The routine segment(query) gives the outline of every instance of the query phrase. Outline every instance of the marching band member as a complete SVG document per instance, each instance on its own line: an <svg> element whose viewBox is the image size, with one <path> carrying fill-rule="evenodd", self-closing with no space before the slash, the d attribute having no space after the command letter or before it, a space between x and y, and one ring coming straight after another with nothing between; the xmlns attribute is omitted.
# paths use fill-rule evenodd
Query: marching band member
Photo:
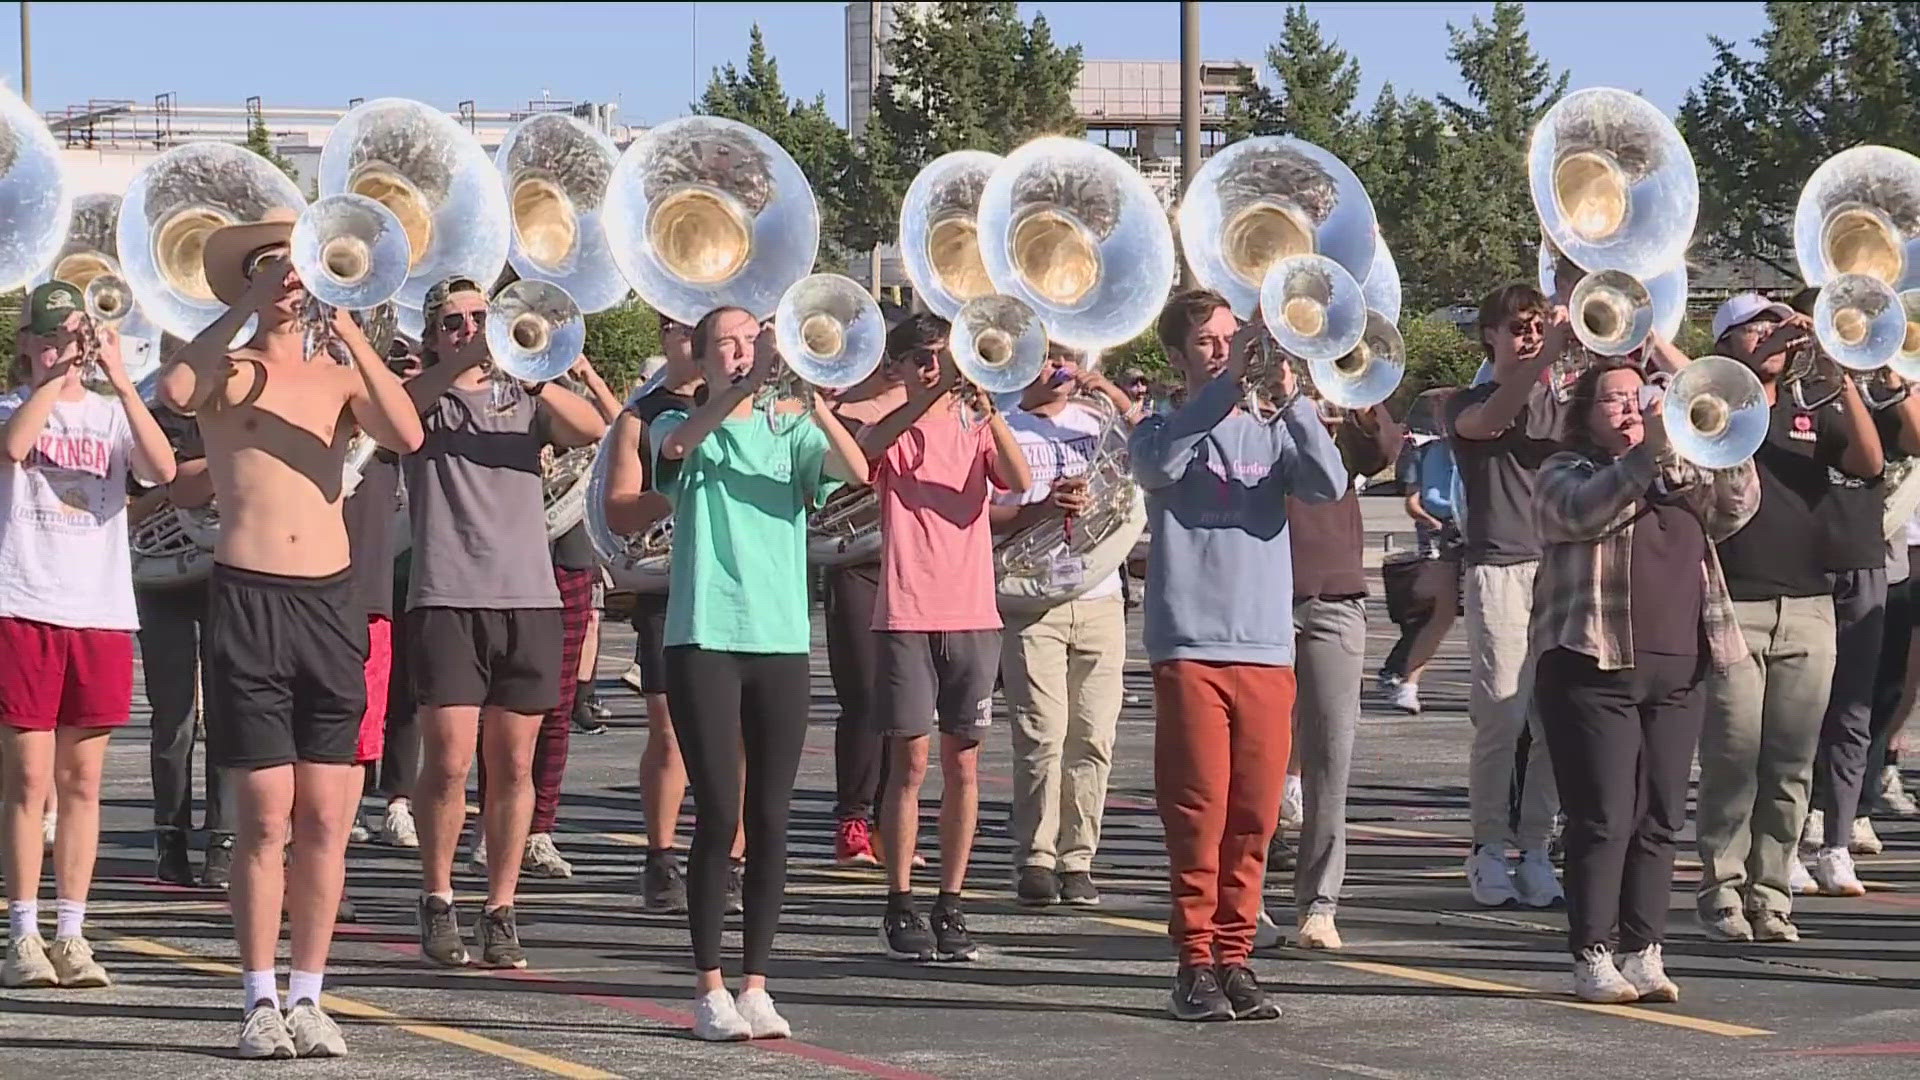
<svg viewBox="0 0 1920 1080"><path fill-rule="evenodd" d="M1240 325L1223 297L1196 289L1176 295L1159 318L1158 337L1188 385L1185 405L1141 421L1129 441L1132 470L1147 493L1151 534L1144 641L1153 667L1155 690L1155 787L1168 850L1173 901L1169 927L1179 964L1171 998L1171 1014L1182 1020L1270 1019L1280 1015L1249 968L1268 842L1275 830L1289 748L1289 722L1294 702L1295 631L1289 605L1273 603L1274 587L1292 589L1286 497L1322 504L1340 498L1349 485L1339 454L1311 401L1297 398L1290 365L1278 364L1278 395L1289 402L1273 421L1249 414L1241 405L1248 356L1263 328Z"/></svg>
<svg viewBox="0 0 1920 1080"><path fill-rule="evenodd" d="M532 762L543 718L560 702L564 616L547 546L541 451L591 444L605 431L592 404L552 383L510 387L505 408L496 407L494 381L508 377L490 366L485 330L488 302L478 283L455 277L430 289L424 303L423 371L405 386L424 419L425 443L404 462L412 529L412 556L407 616L413 688L420 715L423 761L413 800L421 839L422 887L418 913L421 954L435 965L462 966L470 959L453 905L452 864L465 815L465 782L477 748L485 756L492 786L477 833L487 849L488 896L476 929L482 967L525 967L512 906L533 810Z"/></svg>
<svg viewBox="0 0 1920 1080"><path fill-rule="evenodd" d="M880 633L874 707L890 754L881 825L889 896L880 934L884 951L895 959L973 960L978 954L960 907L960 896L978 824L978 745L991 719L1000 643L988 502L994 491L1021 491L1031 478L1017 442L988 396L964 391L948 345L949 323L929 313L907 317L888 333L886 353L908 366L907 401L859 436L880 498L883 544L881 583L871 626ZM923 918L912 903L911 874L919 829L919 792L930 762L929 741L937 726L943 786L939 833L941 882L930 920ZM963 417L963 396L985 414L983 423Z"/></svg>
<svg viewBox="0 0 1920 1080"><path fill-rule="evenodd" d="M1328 504L1288 496L1287 515L1291 544L1293 619L1296 633L1292 760L1300 778L1304 811L1294 861L1297 944L1303 948L1338 949L1342 943L1334 920L1346 869L1346 802L1365 665L1367 576L1362 563L1364 524L1353 478L1372 476L1392 467L1399 454L1403 431L1382 404L1326 421L1351 482L1342 497ZM1278 927L1262 908L1256 946L1278 943Z"/></svg>
<svg viewBox="0 0 1920 1080"><path fill-rule="evenodd" d="M140 624L138 635L145 692L150 709L150 774L153 786L158 881L181 886L196 885L189 855L189 834L192 830L192 771L196 737L196 684L204 701L208 672L200 657L206 628L208 588L204 580L190 583L144 586L136 582L134 593ZM129 520L138 523L162 507L200 508L212 500L212 483L196 421L160 407L152 413L168 436L178 462L173 482L149 489L130 488ZM203 823L208 834L202 873L196 882L208 888L226 889L230 879L234 839L228 815L232 802L232 776L225 770L208 766L204 782L205 806Z"/></svg>
<svg viewBox="0 0 1920 1080"><path fill-rule="evenodd" d="M132 587L125 495L129 473L150 484L166 484L175 476L175 456L126 372L116 331L92 324L77 288L56 280L39 286L28 296L12 376L21 387L0 400L0 442L4 443L0 497L0 795L10 935L1 981L7 987L104 987L110 980L82 933L100 832L100 782L110 732L129 720L133 677L133 631L139 626ZM50 949L40 933L38 893L43 855L41 810L55 800L61 822L53 849L58 930ZM111 393L97 393L82 381L96 358Z"/></svg>
<svg viewBox="0 0 1920 1080"><path fill-rule="evenodd" d="M358 819L362 800L373 785L374 771L386 757L387 717L393 667L393 636L394 548L392 523L399 504L399 463L396 457L383 451L375 453L365 464L355 490L344 502L343 514L348 540L355 602L366 614L369 648L363 672L367 698L358 731L355 755L359 779L355 789L354 841L367 839ZM357 921L355 907L343 884L337 916L339 922Z"/></svg>
<svg viewBox="0 0 1920 1080"><path fill-rule="evenodd" d="M1416 524L1417 559L1411 564L1383 565L1382 576L1390 613L1395 609L1397 588L1405 588L1407 610L1400 623L1400 634L1380 667L1379 686L1391 694L1396 708L1413 716L1422 712L1419 690L1422 675L1457 618L1460 593L1459 532L1452 502L1455 472L1451 450L1445 437L1433 437L1413 450L1411 469L1404 453L1400 464L1411 488L1406 497L1406 511ZM1454 390L1427 390L1421 397L1441 410ZM1395 582L1395 575L1405 572L1404 585Z"/></svg>
<svg viewBox="0 0 1920 1080"><path fill-rule="evenodd" d="M792 1031L766 990L766 968L784 894L789 806L807 726L809 633L805 519L835 482L866 483L866 461L821 397L814 397L808 421L755 407L755 396L780 364L772 339L748 311L720 307L694 328L692 346L710 390L693 412L662 412L652 423L659 489L674 503L671 591L666 633L666 673L677 733L694 791L697 815L689 862L689 920L697 976L695 1036L712 1041L787 1037ZM743 989L737 1001L725 988L720 961L729 847L743 819L747 844L743 938ZM744 760L744 811L738 787Z"/></svg>
<svg viewBox="0 0 1920 1080"><path fill-rule="evenodd" d="M1122 676L1128 646L1120 572L1116 569L1072 599L1035 612L1009 615L1002 641L1001 661L1015 762L1012 819L1016 898L1024 905L1098 905L1100 897L1090 872L1100 833L1123 690ZM991 513L997 532L1016 533L1050 518L1081 513L1090 507L1087 474L1099 453L1105 418L1075 396L1100 395L1123 418L1134 412L1134 402L1096 369L1083 367L1072 352L1055 345L1042 372L1023 393L1019 408L1006 421L1019 443L1033 482L1026 490L997 497Z"/></svg>
<svg viewBox="0 0 1920 1080"><path fill-rule="evenodd" d="M1481 303L1477 326L1492 369L1492 379L1453 395L1446 406L1447 430L1465 502L1465 604L1470 670L1470 715L1474 730L1469 783L1474 848L1466 863L1470 889L1476 902L1493 908L1517 902L1544 908L1563 898L1547 853L1557 807L1550 762L1542 739L1535 737L1527 762L1516 830L1509 828L1509 798L1514 779L1516 746L1524 729L1539 730L1530 706L1534 660L1528 630L1540 545L1533 517L1534 472L1556 448L1559 406L1542 377L1571 341L1563 309L1556 309L1532 286L1512 285L1491 292ZM1510 839L1522 851L1519 865L1510 868L1507 851Z"/></svg>
<svg viewBox="0 0 1920 1080"><path fill-rule="evenodd" d="M1582 373L1569 400L1566 449L1547 460L1536 479L1537 515L1544 548L1536 580L1533 627L1538 653L1535 696L1567 816L1566 856L1569 938L1577 997L1597 1002L1676 1001L1679 988L1665 975L1662 952L1677 837L1685 823L1688 776L1700 732L1706 671L1723 672L1747 654L1714 545L1744 525L1760 504L1760 484L1752 463L1708 473L1673 458L1657 407L1642 414L1643 374L1623 360L1600 362Z"/></svg>
<svg viewBox="0 0 1920 1080"><path fill-rule="evenodd" d="M390 451L411 452L422 442L419 422L402 388L345 311L334 311L330 331L348 347L349 365L307 355L302 317L308 296L287 261L294 214L275 209L260 223L225 227L209 235L203 258L207 283L228 309L162 369L160 391L169 408L198 417L221 516L203 656L210 673L206 723L209 761L236 772L237 839L231 896L245 997L239 1052L245 1058L344 1055L340 1030L318 1005L343 881L345 854L357 790L356 743L365 708L366 619L356 602L340 498L350 418ZM291 1009L279 1011L273 962L284 901L292 937ZM255 335L236 350L228 344L256 316Z"/></svg>
<svg viewBox="0 0 1920 1080"><path fill-rule="evenodd" d="M1696 804L1696 830L1702 870L1696 903L1706 936L1716 941L1798 941L1798 931L1790 919L1796 846L1807 809L1808 787L1835 663L1835 616L1823 523L1830 468L1864 479L1881 475L1882 452L1872 419L1851 379L1841 378L1842 395L1833 406L1805 411L1784 383L1790 352L1809 343L1811 322L1791 309L1748 292L1728 299L1713 315L1714 352L1746 363L1760 380L1771 405L1770 435L1753 458L1761 484L1760 508L1742 529L1719 543L1719 555L1748 653L1726 671L1709 675Z"/></svg>

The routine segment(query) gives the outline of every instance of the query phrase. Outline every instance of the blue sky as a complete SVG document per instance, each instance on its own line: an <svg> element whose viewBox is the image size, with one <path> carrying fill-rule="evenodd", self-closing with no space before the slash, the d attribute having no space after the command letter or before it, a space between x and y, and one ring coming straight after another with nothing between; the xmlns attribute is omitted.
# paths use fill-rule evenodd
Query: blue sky
<svg viewBox="0 0 1920 1080"><path fill-rule="evenodd" d="M234 104L253 94L278 105L343 105L350 97L396 95L452 106L470 98L483 108L510 108L549 93L554 99L618 101L627 123L653 122L682 114L715 65L744 58L749 26L759 20L791 93L825 92L835 116L844 122L844 28L842 4L333 3L217 4L38 3L32 6L35 105L50 110L96 98L150 99L168 90L188 104ZM1744 44L1765 26L1760 3L1554 3L1528 5L1535 46L1554 64L1572 69L1573 85L1616 85L1639 91L1671 111L1711 62L1710 33ZM1446 54L1448 21L1464 26L1491 3L1312 3L1323 28L1362 62L1364 105L1388 79L1401 91L1461 93ZM1023 11L1045 13L1059 42L1081 42L1088 58L1171 59L1178 56L1178 5L1170 2L1022 4ZM1207 59L1258 59L1279 31L1281 4L1208 2L1202 5L1202 38ZM17 86L18 21L0 4L0 73Z"/></svg>

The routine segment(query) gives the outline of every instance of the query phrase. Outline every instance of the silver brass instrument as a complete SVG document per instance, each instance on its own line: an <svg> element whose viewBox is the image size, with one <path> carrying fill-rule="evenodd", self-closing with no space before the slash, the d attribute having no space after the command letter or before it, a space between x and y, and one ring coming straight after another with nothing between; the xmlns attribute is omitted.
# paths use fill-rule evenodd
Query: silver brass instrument
<svg viewBox="0 0 1920 1080"><path fill-rule="evenodd" d="M1887 462L1882 481L1886 496L1883 514L1883 537L1890 542L1904 544L1904 540L1895 539L1920 507L1920 457L1907 456L1893 459Z"/></svg>
<svg viewBox="0 0 1920 1080"><path fill-rule="evenodd" d="M1022 301L1041 319L1051 340L1090 355L1132 339L1154 323L1174 282L1175 260L1168 216L1146 179L1111 151L1080 139L1048 135L1014 150L992 173L980 196L978 223L980 255L996 292Z"/></svg>
<svg viewBox="0 0 1920 1080"><path fill-rule="evenodd" d="M131 292L124 280L115 274L104 273L94 277L85 287L83 294L84 312L98 324L117 326L131 314L134 306Z"/></svg>
<svg viewBox="0 0 1920 1080"><path fill-rule="evenodd" d="M1568 93L1551 107L1533 129L1528 154L1529 186L1545 235L1570 261L1586 270L1616 269L1644 281L1666 271L1682 260L1695 227L1698 210L1698 180L1691 153L1670 118L1636 94L1612 88L1589 88Z"/></svg>
<svg viewBox="0 0 1920 1080"><path fill-rule="evenodd" d="M136 586L161 587L194 583L204 580L210 572L213 559L213 539L217 534L217 518L208 510L186 510L163 500L145 518L134 524L130 539L132 576Z"/></svg>
<svg viewBox="0 0 1920 1080"><path fill-rule="evenodd" d="M599 445L595 444L555 452L543 472L543 500L549 540L557 540L581 522L587 513L591 472L595 464Z"/></svg>
<svg viewBox="0 0 1920 1080"><path fill-rule="evenodd" d="M1855 274L1873 277L1900 291L1920 286L1920 158L1885 146L1859 146L1840 152L1819 165L1803 187L1796 208L1792 232L1796 258L1803 278L1810 284L1822 286L1840 275Z"/></svg>
<svg viewBox="0 0 1920 1080"><path fill-rule="evenodd" d="M326 351L343 365L352 362L342 343L336 341L331 321L334 308L365 314L389 303L404 283L411 264L410 244L399 221L384 205L359 194L345 193L322 197L303 211L292 229L288 256L307 294L305 354L310 357Z"/></svg>
<svg viewBox="0 0 1920 1080"><path fill-rule="evenodd" d="M616 423L608 429L594 450L585 485L583 514L588 537L600 561L607 569L615 587L646 593L658 593L668 586L671 553L672 514L665 516L644 533L637 536L621 536L613 530L607 518L606 502ZM626 402L627 416L643 391L636 391Z"/></svg>
<svg viewBox="0 0 1920 1080"><path fill-rule="evenodd" d="M986 394L1004 394L1022 391L1037 378L1047 362L1048 337L1040 316L1023 301L1012 296L994 295L973 299L959 309L952 322L950 348L960 374Z"/></svg>
<svg viewBox="0 0 1920 1080"><path fill-rule="evenodd" d="M548 282L524 279L512 282L497 292L489 304L485 330L491 366L522 383L543 383L554 379L568 371L579 357L586 337L582 311L565 289Z"/></svg>
<svg viewBox="0 0 1920 1080"><path fill-rule="evenodd" d="M73 202L72 220L64 241L49 265L36 276L35 283L60 279L81 289L95 322L114 324L119 335L123 363L130 379L140 388L143 398L151 400L159 365L159 330L140 313L129 286L120 274L116 237L121 195L96 193L77 196ZM95 293L93 283L100 278L111 278Z"/></svg>
<svg viewBox="0 0 1920 1080"><path fill-rule="evenodd" d="M1673 376L1661 401L1662 416L1671 446L1680 457L1704 469L1729 468L1753 456L1767 438L1770 408L1759 380L1745 364L1719 355L1695 359Z"/></svg>
<svg viewBox="0 0 1920 1080"><path fill-rule="evenodd" d="M60 149L45 121L10 88L0 87L0 292L24 285L52 263L66 240L73 213L73 193L61 165Z"/></svg>
<svg viewBox="0 0 1920 1080"><path fill-rule="evenodd" d="M452 277L465 277L487 288L499 277L507 258L509 223L506 195L492 161L472 133L444 112L418 101L384 97L355 106L334 126L321 151L317 187L321 196L353 192L385 205L398 221L408 241L409 270L394 299L401 330L417 340L423 332L422 306L428 289Z"/></svg>
<svg viewBox="0 0 1920 1080"><path fill-rule="evenodd" d="M1278 261L1269 270L1260 295L1260 310L1268 331L1284 351L1303 360L1329 362L1351 353L1360 343L1367 327L1367 309L1359 284L1343 266L1328 257L1302 253Z"/></svg>
<svg viewBox="0 0 1920 1080"><path fill-rule="evenodd" d="M1888 363L1888 368L1907 381L1920 380L1920 289L1908 289L1899 294L1906 324L1900 349Z"/></svg>
<svg viewBox="0 0 1920 1080"><path fill-rule="evenodd" d="M1363 298L1369 311L1378 312L1390 323L1398 324L1402 309L1402 286L1396 263L1383 236L1377 236L1374 258L1366 276L1361 282Z"/></svg>
<svg viewBox="0 0 1920 1080"><path fill-rule="evenodd" d="M1570 293L1567 304L1572 331L1581 344L1592 353L1603 356L1625 355L1645 343L1652 331L1655 318L1651 291L1638 279L1620 270L1603 270L1585 275Z"/></svg>
<svg viewBox="0 0 1920 1080"><path fill-rule="evenodd" d="M1846 273L1829 278L1820 288L1812 316L1816 338L1822 350L1844 369L1867 372L1885 366L1903 351L1908 336L1909 322L1903 302L1886 281L1867 274Z"/></svg>
<svg viewBox="0 0 1920 1080"><path fill-rule="evenodd" d="M602 212L613 260L634 290L659 313L690 326L718 307L740 307L761 320L772 314L788 288L812 271L819 243L819 210L809 183L789 153L763 133L738 122L714 116L690 116L651 128L629 145L614 168Z"/></svg>
<svg viewBox="0 0 1920 1080"><path fill-rule="evenodd" d="M1368 310L1361 339L1348 354L1329 360L1312 360L1307 362L1311 392L1323 403L1342 409L1362 410L1384 402L1393 395L1403 378L1406 364L1406 350L1403 337L1395 325L1381 312Z"/></svg>
<svg viewBox="0 0 1920 1080"><path fill-rule="evenodd" d="M1055 606L1100 584L1126 560L1147 526L1144 500L1128 469L1127 443L1132 427L1104 394L1075 395L1071 403L1093 410L1102 420L1092 457L1082 472L1062 475L1061 479L1081 478L1086 481L1089 507L1073 517L1049 517L1000 541L995 550L999 601L1004 610L1018 611ZM1082 560L1079 581L1069 584L1053 581L1053 568L1063 555Z"/></svg>
<svg viewBox="0 0 1920 1080"><path fill-rule="evenodd" d="M292 180L259 155L232 144L205 142L174 147L146 164L133 178L122 201L116 227L116 243L121 270L143 315L168 334L188 342L228 311L206 282L202 256L207 237L224 226L261 221L271 209L303 210L306 202Z"/></svg>
<svg viewBox="0 0 1920 1080"><path fill-rule="evenodd" d="M899 241L903 262L918 298L933 312L950 321L966 302L996 292L983 260L978 229L979 201L989 178L1005 159L985 151L963 150L945 154L928 164L915 176L901 203Z"/></svg>
<svg viewBox="0 0 1920 1080"><path fill-rule="evenodd" d="M867 379L877 368L884 353L887 328L877 302L865 288L849 278L835 274L813 274L788 287L777 306L774 327L775 336L787 373L807 386L831 389L847 389Z"/></svg>
<svg viewBox="0 0 1920 1080"><path fill-rule="evenodd" d="M839 488L808 520L809 562L825 566L854 565L871 561L879 556L882 546L877 495L870 485Z"/></svg>
<svg viewBox="0 0 1920 1080"><path fill-rule="evenodd" d="M604 311L624 301L630 289L613 258L603 220L603 205L618 154L611 140L579 120L560 113L538 113L520 122L505 135L494 158L511 211L508 260L522 279L551 282L567 292L585 313Z"/></svg>

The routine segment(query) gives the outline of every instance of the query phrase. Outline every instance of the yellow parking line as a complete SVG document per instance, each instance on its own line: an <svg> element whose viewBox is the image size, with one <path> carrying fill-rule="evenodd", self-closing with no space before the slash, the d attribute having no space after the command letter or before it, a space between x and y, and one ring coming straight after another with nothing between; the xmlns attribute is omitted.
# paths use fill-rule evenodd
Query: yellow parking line
<svg viewBox="0 0 1920 1080"><path fill-rule="evenodd" d="M370 1004L332 994L323 994L321 1003L330 1013L379 1022L418 1036L441 1042L570 1080L622 1080L616 1074L444 1025L410 1020ZM108 934L103 936L115 947L139 954L168 960L182 967L211 974L235 976L241 973L239 968L153 941L131 936Z"/></svg>

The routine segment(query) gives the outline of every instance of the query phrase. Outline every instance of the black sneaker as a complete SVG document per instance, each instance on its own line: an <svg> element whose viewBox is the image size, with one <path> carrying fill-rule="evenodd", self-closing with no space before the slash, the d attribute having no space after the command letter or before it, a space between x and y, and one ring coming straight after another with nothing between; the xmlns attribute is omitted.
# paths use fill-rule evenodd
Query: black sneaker
<svg viewBox="0 0 1920 1080"><path fill-rule="evenodd" d="M744 909L743 897L744 889L743 877L744 873L744 860L734 859L730 861L725 893L725 913L730 914L740 914Z"/></svg>
<svg viewBox="0 0 1920 1080"><path fill-rule="evenodd" d="M482 951L481 966L489 968L506 968L521 969L527 966L526 956L518 937L515 916L511 904L486 910L476 926L476 936Z"/></svg>
<svg viewBox="0 0 1920 1080"><path fill-rule="evenodd" d="M1061 901L1071 906L1091 907L1098 906L1101 900L1100 895L1092 880L1090 873L1086 871L1059 873L1060 891Z"/></svg>
<svg viewBox="0 0 1920 1080"><path fill-rule="evenodd" d="M584 700L586 709L589 715L594 719L603 721L611 718L613 712L611 708L605 704L596 691L587 695Z"/></svg>
<svg viewBox="0 0 1920 1080"><path fill-rule="evenodd" d="M592 704L584 699L576 699L571 715L571 722L574 733L589 736L603 734L609 729L600 721Z"/></svg>
<svg viewBox="0 0 1920 1080"><path fill-rule="evenodd" d="M421 954L430 961L441 966L460 967L469 964L468 951L462 939L456 912L451 904L432 896L421 896L418 907L418 919Z"/></svg>
<svg viewBox="0 0 1920 1080"><path fill-rule="evenodd" d="M1276 1020L1280 1015L1280 1008L1271 1001L1260 987L1252 970L1244 964L1222 965L1219 972L1219 980L1232 1011L1232 1018L1238 1020Z"/></svg>
<svg viewBox="0 0 1920 1080"><path fill-rule="evenodd" d="M357 910L352 900L343 890L337 907L336 922L349 924L357 922Z"/></svg>
<svg viewBox="0 0 1920 1080"><path fill-rule="evenodd" d="M156 846L157 860L156 877L161 882L175 885L191 887L195 882L190 863L187 836L182 830L171 828L161 828L156 833Z"/></svg>
<svg viewBox="0 0 1920 1080"><path fill-rule="evenodd" d="M1230 1020L1234 1018L1233 1008L1220 986L1215 970L1211 965L1194 965L1179 967L1171 995L1170 1012L1175 1019L1191 1022L1206 1022Z"/></svg>
<svg viewBox="0 0 1920 1080"><path fill-rule="evenodd" d="M888 909L881 926L880 939L883 949L891 959L908 961L926 961L934 958L936 943L927 921L915 908Z"/></svg>
<svg viewBox="0 0 1920 1080"><path fill-rule="evenodd" d="M1267 857L1266 868L1269 873L1292 872L1296 866L1296 851L1277 828L1270 840Z"/></svg>
<svg viewBox="0 0 1920 1080"><path fill-rule="evenodd" d="M936 959L944 961L972 961L978 956L978 949L968 933L963 914L957 905L936 904L932 912L930 924L935 943L934 955Z"/></svg>
<svg viewBox="0 0 1920 1080"><path fill-rule="evenodd" d="M644 911L654 913L685 914L688 908L686 887L673 849L648 850L642 873L642 898Z"/></svg>
<svg viewBox="0 0 1920 1080"><path fill-rule="evenodd" d="M1021 906L1040 907L1049 906L1059 903L1061 899L1060 882L1053 869L1030 865L1021 867L1016 884L1016 897Z"/></svg>
<svg viewBox="0 0 1920 1080"><path fill-rule="evenodd" d="M216 833L211 836L208 843L201 882L203 888L227 890L231 881L231 868L235 838L231 833Z"/></svg>

